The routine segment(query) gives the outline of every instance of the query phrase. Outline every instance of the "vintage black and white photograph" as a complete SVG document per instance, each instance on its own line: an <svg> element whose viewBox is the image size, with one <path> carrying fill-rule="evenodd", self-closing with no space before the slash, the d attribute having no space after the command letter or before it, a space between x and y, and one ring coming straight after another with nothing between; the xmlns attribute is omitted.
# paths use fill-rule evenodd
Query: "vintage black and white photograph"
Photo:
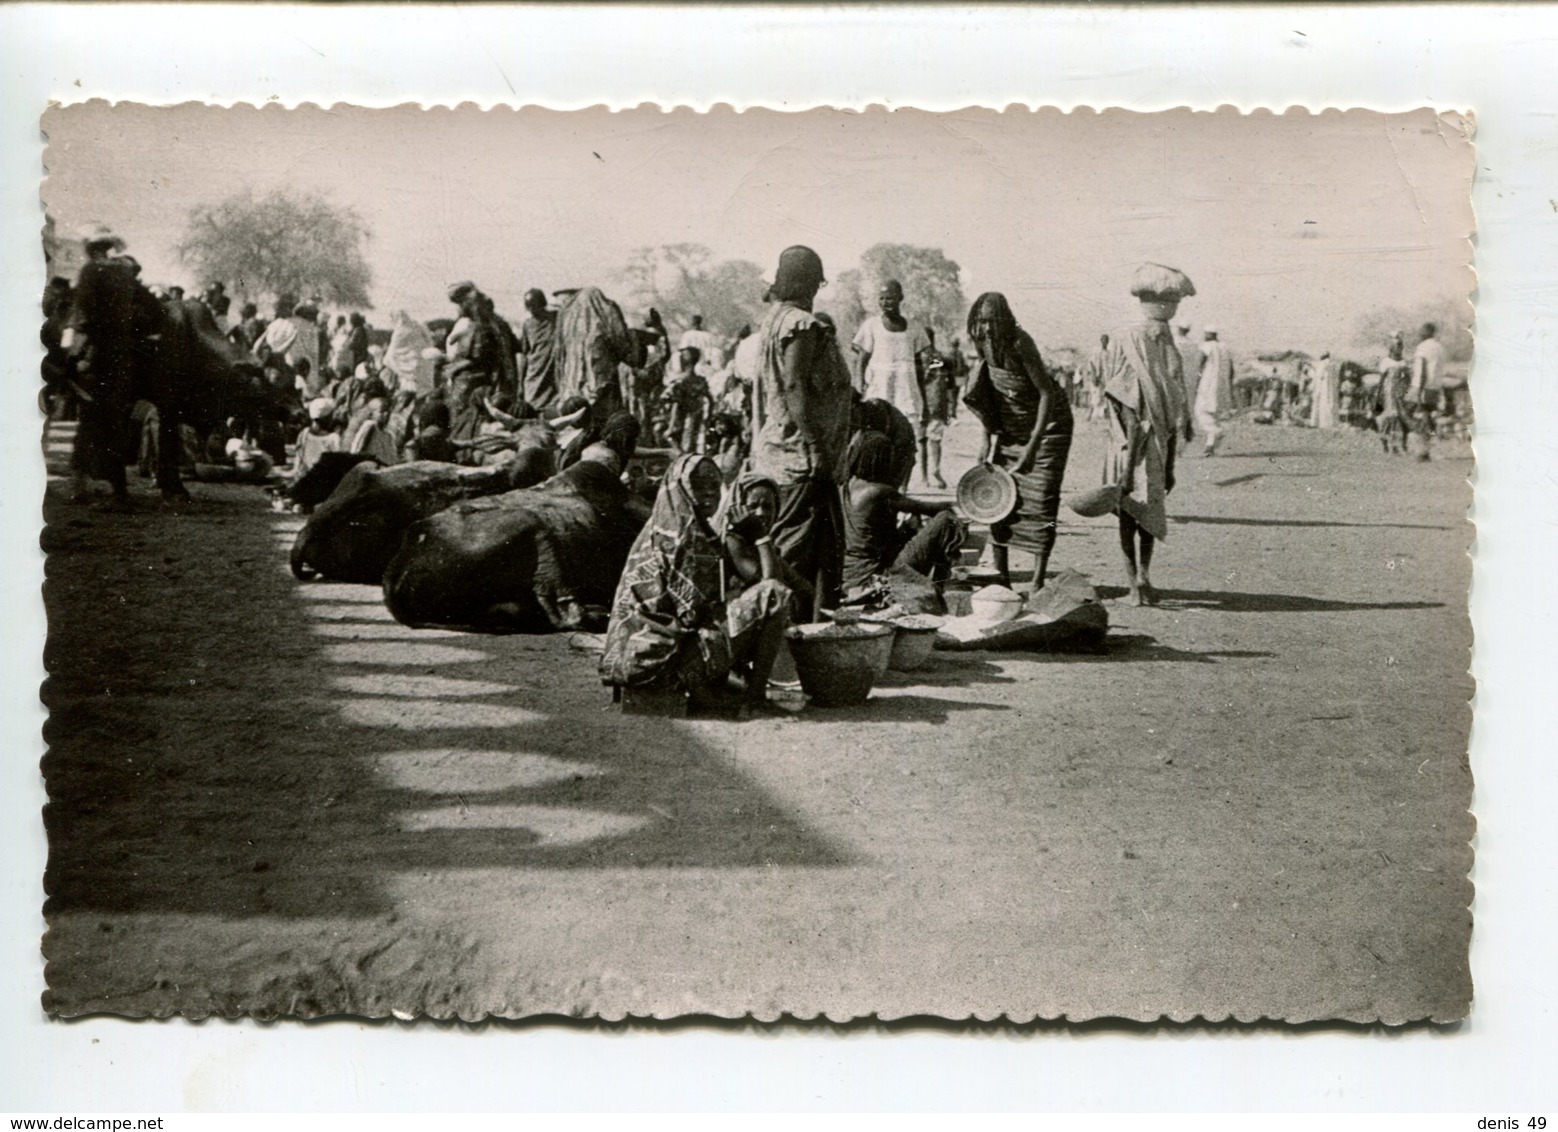
<svg viewBox="0 0 1558 1132"><path fill-rule="evenodd" d="M46 464L46 1012L55 1015L431 1018L642 1017L1455 1021L1472 1012L1471 620L1474 119L1454 111L806 110L150 105L86 100L44 112L41 457Z"/></svg>

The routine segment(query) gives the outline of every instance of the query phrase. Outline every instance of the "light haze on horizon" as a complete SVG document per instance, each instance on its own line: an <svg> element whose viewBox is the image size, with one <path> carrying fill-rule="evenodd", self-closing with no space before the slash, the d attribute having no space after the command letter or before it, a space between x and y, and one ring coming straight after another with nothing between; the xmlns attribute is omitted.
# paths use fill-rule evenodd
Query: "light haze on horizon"
<svg viewBox="0 0 1558 1132"><path fill-rule="evenodd" d="M1381 306L1404 307L1470 293L1472 149L1451 118L1442 123L1433 112L1291 114L1075 112L807 112L511 111L183 106L166 108L96 102L46 112L49 175L41 193L63 236L100 221L121 232L150 282L190 285L192 274L175 255L189 209L251 189L312 191L358 212L368 225L375 324L401 308L422 319L453 313L443 293L453 279L474 279L510 318L522 317L523 291L595 284L620 297L617 275L636 246L691 242L710 246L718 259L749 259L770 275L780 249L799 242L816 247L833 279L879 241L939 247L961 266L964 295L1001 290L1040 345L1090 347L1099 333L1136 316L1128 278L1144 259L1181 267L1198 287L1180 315L1197 327L1215 323L1235 349L1346 349L1359 316Z"/></svg>

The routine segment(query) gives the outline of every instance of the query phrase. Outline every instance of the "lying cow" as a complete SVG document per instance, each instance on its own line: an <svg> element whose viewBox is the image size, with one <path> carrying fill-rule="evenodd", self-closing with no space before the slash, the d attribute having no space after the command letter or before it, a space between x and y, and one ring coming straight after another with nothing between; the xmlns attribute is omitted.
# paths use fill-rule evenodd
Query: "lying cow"
<svg viewBox="0 0 1558 1132"><path fill-rule="evenodd" d="M317 574L336 581L378 584L409 527L462 501L503 493L543 481L550 472L550 453L540 453L535 457L482 467L469 467L433 461L419 461L385 468L369 461L352 466L332 493L313 513L294 541L290 562L293 575L301 580Z"/></svg>
<svg viewBox="0 0 1558 1132"><path fill-rule="evenodd" d="M610 465L585 459L537 487L455 505L412 527L383 576L385 603L397 621L416 628L443 627L494 633L541 633L585 627L602 627L628 554L650 508L629 492Z"/></svg>

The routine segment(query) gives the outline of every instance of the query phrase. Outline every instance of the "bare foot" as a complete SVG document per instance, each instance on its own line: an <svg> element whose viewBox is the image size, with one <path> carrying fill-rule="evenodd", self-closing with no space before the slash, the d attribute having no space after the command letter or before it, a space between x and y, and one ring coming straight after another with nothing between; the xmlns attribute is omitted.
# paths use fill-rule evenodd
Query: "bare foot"
<svg viewBox="0 0 1558 1132"><path fill-rule="evenodd" d="M1141 587L1137 584L1133 582L1129 585L1128 599L1130 605L1139 607L1146 604Z"/></svg>

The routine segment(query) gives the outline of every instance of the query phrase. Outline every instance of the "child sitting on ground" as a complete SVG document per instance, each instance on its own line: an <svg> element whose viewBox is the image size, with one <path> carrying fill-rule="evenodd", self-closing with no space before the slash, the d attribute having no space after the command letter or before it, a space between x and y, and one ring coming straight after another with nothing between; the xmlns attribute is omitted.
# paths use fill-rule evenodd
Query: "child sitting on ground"
<svg viewBox="0 0 1558 1132"><path fill-rule="evenodd" d="M845 548L842 580L847 603L867 600L877 587L873 579L898 567L907 567L933 579L945 579L958 556L966 533L947 505L919 501L897 491L893 445L883 433L865 432L858 438L844 496L843 521ZM900 513L929 519L917 528L899 523Z"/></svg>
<svg viewBox="0 0 1558 1132"><path fill-rule="evenodd" d="M334 422L335 404L331 399L320 397L308 403L309 425L300 432L295 447L290 483L294 484L309 471L325 452L339 452L342 447L340 434Z"/></svg>

